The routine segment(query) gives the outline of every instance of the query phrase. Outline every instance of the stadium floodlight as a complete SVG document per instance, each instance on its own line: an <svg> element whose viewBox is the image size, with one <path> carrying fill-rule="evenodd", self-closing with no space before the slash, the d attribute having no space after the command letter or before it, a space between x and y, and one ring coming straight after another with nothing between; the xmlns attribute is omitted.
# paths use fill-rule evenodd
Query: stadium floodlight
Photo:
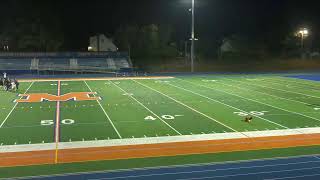
<svg viewBox="0 0 320 180"><path fill-rule="evenodd" d="M89 46L88 47L88 51L92 51L93 49L93 47Z"/></svg>
<svg viewBox="0 0 320 180"><path fill-rule="evenodd" d="M304 47L304 40L309 34L309 30L306 28L301 28L296 34L297 36L301 38L301 49L305 48Z"/></svg>

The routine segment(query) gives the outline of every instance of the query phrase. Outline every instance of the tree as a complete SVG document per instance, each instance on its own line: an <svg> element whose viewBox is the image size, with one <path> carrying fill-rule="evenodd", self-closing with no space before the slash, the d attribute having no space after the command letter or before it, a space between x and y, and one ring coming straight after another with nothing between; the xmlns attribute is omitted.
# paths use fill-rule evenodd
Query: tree
<svg viewBox="0 0 320 180"><path fill-rule="evenodd" d="M174 57L178 54L177 48L173 39L173 35L174 29L169 25L163 25L149 24L151 25L137 26L122 26L116 30L115 37L115 41L120 49L127 50L129 45L131 48L131 53L132 57L137 58L147 58L151 57L156 59L157 58Z"/></svg>
<svg viewBox="0 0 320 180"><path fill-rule="evenodd" d="M56 15L52 12L45 8L43 8L48 6L34 6L27 3L24 6L20 5L25 9L20 9L18 5L13 14L9 15L10 19L5 25L0 35L0 39L6 38L10 45L10 50L17 51L59 51L63 45L64 39L61 29L59 16ZM27 16L23 13L28 12ZM14 0L12 3L16 3Z"/></svg>

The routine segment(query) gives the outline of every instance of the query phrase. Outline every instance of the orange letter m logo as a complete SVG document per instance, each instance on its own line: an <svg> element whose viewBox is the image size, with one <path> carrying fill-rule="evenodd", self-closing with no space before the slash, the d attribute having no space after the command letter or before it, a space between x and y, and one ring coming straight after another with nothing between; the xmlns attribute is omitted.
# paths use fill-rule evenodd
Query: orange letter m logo
<svg viewBox="0 0 320 180"><path fill-rule="evenodd" d="M71 100L78 101L99 100L102 100L100 99L102 98L93 96L98 93L95 92L73 92L58 96L46 93L42 93L26 94L20 94L19 96L23 98L14 101L16 102L25 103L41 102L46 101L51 101L55 102L60 101L67 101Z"/></svg>

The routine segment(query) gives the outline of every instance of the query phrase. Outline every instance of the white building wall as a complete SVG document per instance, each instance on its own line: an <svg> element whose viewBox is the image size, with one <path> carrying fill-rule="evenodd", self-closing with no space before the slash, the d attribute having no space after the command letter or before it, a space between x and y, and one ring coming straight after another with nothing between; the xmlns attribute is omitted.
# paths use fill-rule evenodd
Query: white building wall
<svg viewBox="0 0 320 180"><path fill-rule="evenodd" d="M101 34L96 36L90 37L89 41L89 45L90 49L89 51L95 51L93 52L102 51L110 51L114 52L118 50L118 49L112 41L112 40L106 37L105 35ZM98 44L98 39L101 42L99 43Z"/></svg>

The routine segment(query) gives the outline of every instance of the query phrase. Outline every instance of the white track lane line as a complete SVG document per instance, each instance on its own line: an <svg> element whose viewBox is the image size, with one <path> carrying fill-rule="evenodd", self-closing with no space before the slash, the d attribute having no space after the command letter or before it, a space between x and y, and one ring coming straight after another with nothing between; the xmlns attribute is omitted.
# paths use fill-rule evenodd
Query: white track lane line
<svg viewBox="0 0 320 180"><path fill-rule="evenodd" d="M126 91L114 83L110 81L108 82L110 82L115 86L125 93L127 93L130 98L131 98L147 110L152 114L162 121L165 124L170 128L176 132L177 134L182 135L181 133L165 121L159 116L151 110L138 100Z"/></svg>
<svg viewBox="0 0 320 180"><path fill-rule="evenodd" d="M187 174L212 172L225 171L237 170L244 169L253 169L258 168L275 167L282 166L297 165L311 163L317 163L320 161L305 161L305 162L285 163L274 164L266 165L259 165L247 166L243 166L231 168L227 168L209 169L200 170L188 171L168 172L162 173L153 173L138 175L120 176L109 178L100 178L103 179L120 179L133 178L146 177L159 176L172 175ZM268 171L262 172L264 171L256 173L268 173ZM279 170L274 172L283 172ZM309 168L301 168L304 169L311 169ZM99 180L97 179L89 179L92 180ZM320 168L318 167L314 168L316 169ZM298 170L301 170L297 168L295 168ZM284 170L282 171L286 171L288 170Z"/></svg>
<svg viewBox="0 0 320 180"><path fill-rule="evenodd" d="M18 104L18 103L17 101L9 113L6 117L2 122L0 126L1 129L5 123L14 110ZM31 87L34 83L33 81L23 94L26 94ZM20 99L22 98L21 96Z"/></svg>
<svg viewBox="0 0 320 180"><path fill-rule="evenodd" d="M239 132L238 131L228 126L213 118L193 108L173 98L161 92L146 85L135 80L131 80L147 88L159 93L160 94L174 101L179 104L180 104L197 113L217 123L235 132Z"/></svg>
<svg viewBox="0 0 320 180"><path fill-rule="evenodd" d="M110 123L120 139L122 139L122 137L113 123L111 119L101 104L99 100L97 100L97 102L107 118ZM90 91L93 92L89 85L88 85L86 81L84 81L84 82Z"/></svg>
<svg viewBox="0 0 320 180"><path fill-rule="evenodd" d="M219 101L206 96L195 92L181 87L179 86L177 86L169 83L167 84L176 88L181 89L183 90L191 93L202 97L210 100L221 104L228 107L232 108L239 111L247 113L247 112L243 110L238 108L224 103ZM254 115L251 115L257 118L261 119L268 122L281 127L286 129L290 129L289 128L285 126L272 121L262 117Z"/></svg>
<svg viewBox="0 0 320 180"><path fill-rule="evenodd" d="M296 112L288 110L278 107L265 103L252 99L248 98L235 94L229 92L223 91L213 88L212 87L199 84L196 84L189 81L180 79L180 80L203 87L214 90L228 94L239 97L243 99L244 99L254 102L265 105L271 107L284 111L294 114L309 118L310 119L317 120L315 121L320 121L320 119L319 119L306 115Z"/></svg>

